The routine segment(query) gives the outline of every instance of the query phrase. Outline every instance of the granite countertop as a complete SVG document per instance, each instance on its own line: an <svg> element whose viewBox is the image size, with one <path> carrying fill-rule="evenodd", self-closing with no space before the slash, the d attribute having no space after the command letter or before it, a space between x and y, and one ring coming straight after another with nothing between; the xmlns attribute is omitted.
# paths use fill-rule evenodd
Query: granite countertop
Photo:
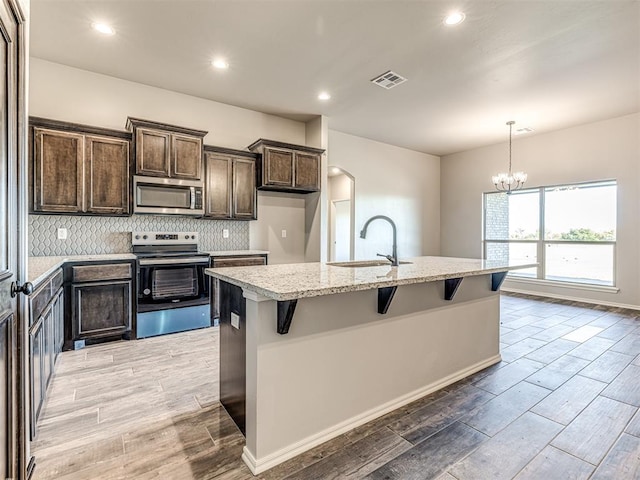
<svg viewBox="0 0 640 480"><path fill-rule="evenodd" d="M32 256L28 258L28 266L27 281L32 283L35 288L58 268L62 267L65 262L84 261L135 260L136 256L131 253L117 253L115 254L70 255L68 256L40 256L36 257ZM233 250L231 251L216 251L204 252L212 256L233 256L256 255L266 255L270 252L261 250Z"/></svg>
<svg viewBox="0 0 640 480"><path fill-rule="evenodd" d="M213 257L220 256L218 257L227 256L235 256L264 255L268 255L270 251L258 250L232 250L230 251L211 251L203 252L208 254Z"/></svg>
<svg viewBox="0 0 640 480"><path fill-rule="evenodd" d="M402 264L395 268L389 265L358 267L344 267L322 263L281 264L275 265L205 269L207 274L272 299L281 301L386 287L420 283L499 272L535 266L536 263L518 264L463 258L429 256L410 258L400 260L411 263Z"/></svg>

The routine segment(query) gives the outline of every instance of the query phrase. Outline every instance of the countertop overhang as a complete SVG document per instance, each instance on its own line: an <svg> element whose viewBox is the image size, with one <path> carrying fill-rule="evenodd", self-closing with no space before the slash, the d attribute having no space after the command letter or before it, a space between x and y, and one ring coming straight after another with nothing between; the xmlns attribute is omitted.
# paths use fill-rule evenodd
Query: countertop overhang
<svg viewBox="0 0 640 480"><path fill-rule="evenodd" d="M396 267L389 265L358 267L347 267L315 262L311 263L285 264L244 267L211 268L204 270L209 275L276 301L286 301L319 296L421 283L483 275L536 266L536 263L513 263L465 258L430 256L401 259L407 262Z"/></svg>

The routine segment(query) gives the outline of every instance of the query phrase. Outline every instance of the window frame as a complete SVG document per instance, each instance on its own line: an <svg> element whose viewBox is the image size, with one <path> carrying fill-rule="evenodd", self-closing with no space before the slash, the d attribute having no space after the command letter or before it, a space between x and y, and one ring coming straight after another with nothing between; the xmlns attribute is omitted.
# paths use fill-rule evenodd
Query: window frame
<svg viewBox="0 0 640 480"><path fill-rule="evenodd" d="M617 287L617 243L618 233L617 204L618 182L614 179L601 180L567 184L549 185L518 190L518 194L538 191L539 199L538 215L539 219L538 238L534 240L528 239L510 239L496 240L487 238L487 200L488 196L507 192L491 191L483 192L482 211L482 253L483 259L487 259L487 244L536 244L537 276L519 275L517 270L508 272L508 278L526 281L533 281L571 286L608 289ZM549 189L577 187L583 187L588 185L599 186L612 185L616 187L616 213L615 240L588 241L584 240L545 240L545 192ZM612 283L610 284L553 279L546 278L546 259L545 244L555 244L564 245L568 244L579 245L609 245L613 246L612 263Z"/></svg>

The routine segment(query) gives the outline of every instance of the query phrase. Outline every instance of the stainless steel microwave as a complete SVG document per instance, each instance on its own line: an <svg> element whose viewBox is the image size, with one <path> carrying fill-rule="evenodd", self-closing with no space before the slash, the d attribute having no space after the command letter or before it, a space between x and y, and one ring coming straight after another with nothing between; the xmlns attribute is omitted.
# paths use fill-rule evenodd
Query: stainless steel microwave
<svg viewBox="0 0 640 480"><path fill-rule="evenodd" d="M202 181L140 176L133 176L134 200L133 213L187 215L204 215L203 196L204 185Z"/></svg>

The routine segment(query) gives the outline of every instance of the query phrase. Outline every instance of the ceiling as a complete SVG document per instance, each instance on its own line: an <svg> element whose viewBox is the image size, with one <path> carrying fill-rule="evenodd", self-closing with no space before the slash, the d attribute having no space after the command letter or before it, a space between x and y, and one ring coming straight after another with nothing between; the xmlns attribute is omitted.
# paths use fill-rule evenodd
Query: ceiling
<svg viewBox="0 0 640 480"><path fill-rule="evenodd" d="M531 135L640 111L640 1L620 0L396 1L338 0L224 0L31 0L31 56L128 80L298 120L326 114L332 129L440 156L507 140L509 119L535 130ZM372 84L369 80L390 69L409 79L389 91ZM452 28L443 24L443 16L456 8L465 12L466 20ZM100 35L91 28L92 21L110 23L117 32L114 36ZM231 67L224 72L212 68L210 62L216 56L226 57ZM316 97L323 90L331 93L331 99L322 103Z"/></svg>

